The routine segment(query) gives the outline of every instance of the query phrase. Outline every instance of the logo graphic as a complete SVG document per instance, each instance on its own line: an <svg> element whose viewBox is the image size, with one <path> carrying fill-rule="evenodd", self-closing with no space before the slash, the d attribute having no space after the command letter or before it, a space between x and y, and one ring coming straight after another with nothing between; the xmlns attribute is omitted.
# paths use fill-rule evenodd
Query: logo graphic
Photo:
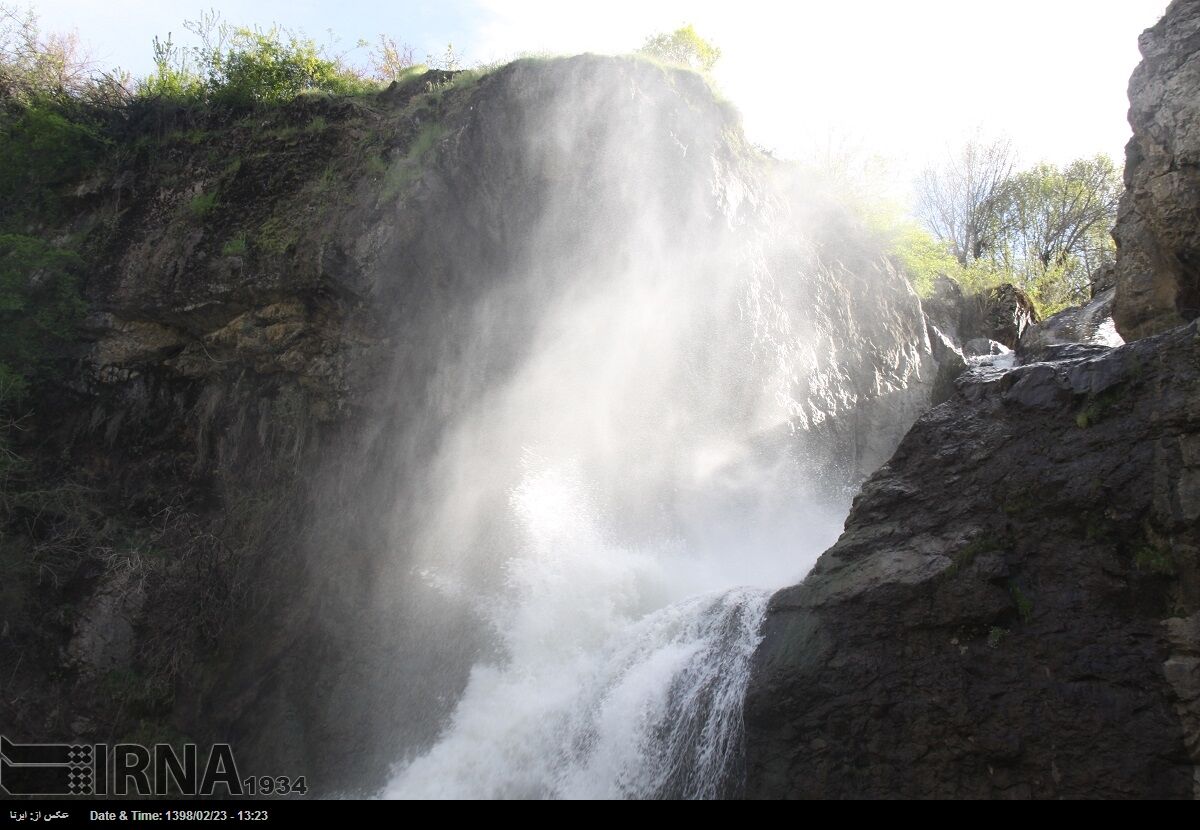
<svg viewBox="0 0 1200 830"><path fill-rule="evenodd" d="M240 778L231 748L228 744L212 744L202 768L197 744L182 744L182 758L170 744L157 744L150 748L137 744L93 745L45 744L17 744L0 735L0 789L10 795L145 796L156 795L215 795L220 787L229 796L306 794L306 777L270 776Z"/></svg>
<svg viewBox="0 0 1200 830"><path fill-rule="evenodd" d="M97 770L95 746L89 745L43 744L15 744L0 735L0 785L11 795L95 795L94 784ZM103 760L99 765L103 771Z"/></svg>

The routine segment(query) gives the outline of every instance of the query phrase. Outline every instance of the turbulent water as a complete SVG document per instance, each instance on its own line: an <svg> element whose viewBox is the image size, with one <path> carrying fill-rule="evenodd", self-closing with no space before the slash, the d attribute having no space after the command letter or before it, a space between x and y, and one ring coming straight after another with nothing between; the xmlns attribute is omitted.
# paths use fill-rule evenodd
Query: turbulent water
<svg viewBox="0 0 1200 830"><path fill-rule="evenodd" d="M717 797L736 793L740 758L742 698L769 591L761 587L703 591L704 586L733 584L738 573L763 576L774 568L781 582L798 576L793 551L780 551L776 562L747 546L698 555L681 544L644 548L621 546L606 540L587 502L585 483L564 471L531 463L510 504L526 536L519 555L506 564L504 588L490 613L505 646L505 661L477 665L449 726L431 751L399 767L383 795L390 797L507 798ZM832 516L821 516L825 523L814 535L833 536ZM814 551L821 542L809 535Z"/></svg>

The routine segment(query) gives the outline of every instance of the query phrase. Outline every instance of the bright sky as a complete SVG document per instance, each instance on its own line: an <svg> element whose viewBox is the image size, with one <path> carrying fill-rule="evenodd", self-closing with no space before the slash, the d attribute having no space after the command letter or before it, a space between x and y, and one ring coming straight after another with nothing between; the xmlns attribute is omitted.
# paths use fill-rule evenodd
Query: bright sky
<svg viewBox="0 0 1200 830"><path fill-rule="evenodd" d="M961 0L860 0L856 2L761 2L757 0L606 0L597 4L554 0L442 0L438 2L274 0L208 0L230 22L266 25L276 21L324 41L331 29L344 49L384 32L415 46L418 58L442 52L449 41L468 63L487 62L524 52L626 52L640 45L648 35L689 23L724 51L714 76L723 93L741 109L750 138L785 157L798 157L829 149L884 157L889 176L902 181L972 133L1012 137L1023 163L1058 162L1106 151L1120 163L1128 136L1126 87L1138 59L1137 36L1160 18L1168 0L1009 0L984 3ZM183 20L196 17L204 0L36 0L44 30L77 30L101 62L144 74L151 68L151 37L173 31L179 42Z"/></svg>

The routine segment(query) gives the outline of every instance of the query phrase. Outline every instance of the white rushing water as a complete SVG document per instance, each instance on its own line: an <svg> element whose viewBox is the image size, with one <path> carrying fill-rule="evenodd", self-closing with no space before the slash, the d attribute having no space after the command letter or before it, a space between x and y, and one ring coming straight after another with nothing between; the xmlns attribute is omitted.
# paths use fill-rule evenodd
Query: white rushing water
<svg viewBox="0 0 1200 830"><path fill-rule="evenodd" d="M742 700L770 589L802 577L794 550L771 550L746 538L746 549L694 551L682 543L665 542L651 548L624 547L605 538L600 518L589 503L586 482L571 470L528 459L524 479L511 495L510 508L524 535L520 554L506 563L503 589L490 610L491 622L503 642L506 660L477 664L450 723L433 749L398 768L383 795L404 798L515 798L718 797L735 787L740 756ZM837 515L809 513L804 520L813 557L838 533ZM756 576L760 586L730 588L741 574Z"/></svg>
<svg viewBox="0 0 1200 830"><path fill-rule="evenodd" d="M396 523L392 569L381 567L376 592L402 598L394 639L414 644L434 683L396 682L398 705L410 719L438 725L399 747L382 796L395 798L712 797L736 793L742 744L741 706L768 596L774 589L798 582L840 531L850 498L813 474L820 465L796 432L852 407L856 393L827 327L845 324L845 310L815 243L806 238L784 201L767 201L764 186L728 146L736 127L718 106L680 106L679 92L650 68L643 82L533 84L527 133L513 138L526 179L544 183L531 204L512 206L524 255L502 272L477 262L479 294L438 356L437 375L427 389L398 383L397 395L418 396L428 413L430 460L397 456L396 467L419 470L396 499L409 523ZM440 662L439 646L459 659Z"/></svg>

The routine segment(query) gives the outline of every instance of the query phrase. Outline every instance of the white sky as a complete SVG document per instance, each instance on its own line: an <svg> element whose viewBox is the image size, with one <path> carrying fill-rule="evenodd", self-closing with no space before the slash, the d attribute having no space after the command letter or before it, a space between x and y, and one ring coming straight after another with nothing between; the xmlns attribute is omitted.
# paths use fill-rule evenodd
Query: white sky
<svg viewBox="0 0 1200 830"><path fill-rule="evenodd" d="M714 75L720 88L742 111L750 138L787 157L799 157L828 147L884 157L890 176L899 183L972 133L1011 136L1024 163L1057 162L1105 151L1119 161L1130 130L1126 121L1128 77L1138 61L1137 35L1160 18L1168 0L1010 0L984 3L967 0L862 0L851 2L761 2L757 0L607 0L597 3L532 0L442 0L436 3L291 0L209 0L232 22L288 24L322 40L331 29L345 46L385 31L416 46L418 55L441 52L448 40L470 61L487 62L526 51L573 52L623 52L638 47L648 35L690 23L724 52ZM178 41L182 20L196 17L203 0L40 0L35 5L47 30L76 29L106 64L118 64L140 74L150 69L150 37L174 30Z"/></svg>

